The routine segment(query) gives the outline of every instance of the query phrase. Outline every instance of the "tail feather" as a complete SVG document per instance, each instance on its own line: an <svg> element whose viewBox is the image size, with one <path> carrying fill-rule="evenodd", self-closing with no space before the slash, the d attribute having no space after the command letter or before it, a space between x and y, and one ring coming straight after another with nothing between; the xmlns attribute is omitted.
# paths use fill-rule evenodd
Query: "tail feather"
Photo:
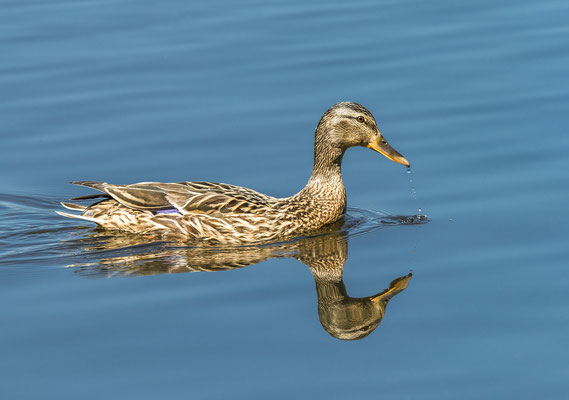
<svg viewBox="0 0 569 400"><path fill-rule="evenodd" d="M110 196L106 194L92 194L94 195L89 195L81 196L70 198L70 200L75 201L79 201L95 199L100 198L110 198Z"/></svg>
<svg viewBox="0 0 569 400"><path fill-rule="evenodd" d="M102 194L98 194L76 197L70 200L87 200L99 198L111 198L105 191L108 184L104 182L84 181L73 181L69 183L76 185L87 187L103 192ZM56 211L56 213L64 217L80 219L90 221L102 225L104 221L98 218L93 217L82 214L72 214L65 212ZM61 202L61 205L67 209L75 211L79 211L83 212L90 207L78 204L65 202Z"/></svg>
<svg viewBox="0 0 569 400"><path fill-rule="evenodd" d="M108 184L105 182L84 181L72 181L71 184L81 186L92 188L96 190L98 190L102 192L105 192L105 188Z"/></svg>
<svg viewBox="0 0 569 400"><path fill-rule="evenodd" d="M83 211L87 208L87 206L76 204L64 202L60 202L61 205L66 208L70 210Z"/></svg>
<svg viewBox="0 0 569 400"><path fill-rule="evenodd" d="M104 222L99 219L83 215L70 214L65 212L55 211L57 214L65 217L72 218L81 219L93 222L98 224L102 224Z"/></svg>

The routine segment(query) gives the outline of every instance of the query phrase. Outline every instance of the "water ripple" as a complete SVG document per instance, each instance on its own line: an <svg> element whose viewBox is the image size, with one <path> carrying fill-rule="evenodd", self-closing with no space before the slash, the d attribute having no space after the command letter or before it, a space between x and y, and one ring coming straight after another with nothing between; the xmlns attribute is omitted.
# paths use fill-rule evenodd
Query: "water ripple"
<svg viewBox="0 0 569 400"><path fill-rule="evenodd" d="M200 248L199 257L203 257L204 252L210 255L237 252L259 253L252 257L256 259L267 254L267 248L273 249L269 253L274 254L279 247L282 255L282 249L316 237L339 234L347 239L368 233L374 230L396 226L424 224L430 220L424 215L395 215L385 211L376 211L353 208L348 209L343 219L334 224L305 237L296 238L282 242L276 242L243 246L210 246L205 250L193 244L189 246L157 239L153 240L134 234L104 230L94 226L77 226L75 222L60 218L53 212L59 208L58 198L24 195L0 194L0 218L1 222L0 247L0 265L6 269L25 265L78 266L96 265L102 262L107 266L112 263L121 264L134 260L141 262L152 259L177 257L180 252Z"/></svg>

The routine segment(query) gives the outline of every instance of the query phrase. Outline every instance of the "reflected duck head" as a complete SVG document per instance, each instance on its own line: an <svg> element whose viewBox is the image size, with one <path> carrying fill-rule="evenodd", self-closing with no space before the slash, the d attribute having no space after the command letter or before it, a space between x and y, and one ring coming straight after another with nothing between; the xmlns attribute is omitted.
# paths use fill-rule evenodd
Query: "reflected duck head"
<svg viewBox="0 0 569 400"><path fill-rule="evenodd" d="M332 282L328 280L316 281L318 298L318 315L323 328L333 337L343 340L352 340L363 339L376 329L383 318L386 306L391 298L406 288L412 276L411 273L391 281L389 288L375 295L361 298L353 298L348 296L343 281Z"/></svg>

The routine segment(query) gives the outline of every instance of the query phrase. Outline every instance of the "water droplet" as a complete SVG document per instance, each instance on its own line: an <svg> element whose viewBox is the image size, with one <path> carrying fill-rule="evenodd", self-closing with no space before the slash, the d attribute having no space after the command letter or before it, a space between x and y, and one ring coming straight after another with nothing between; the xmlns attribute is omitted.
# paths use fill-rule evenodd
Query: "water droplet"
<svg viewBox="0 0 569 400"><path fill-rule="evenodd" d="M416 202L417 200L417 196L416 191L411 174L411 168L409 167L407 168L407 172L409 175L409 179L410 187L414 201ZM422 210L419 206L418 210L419 214L423 211Z"/></svg>
<svg viewBox="0 0 569 400"><path fill-rule="evenodd" d="M414 201L415 200L417 199L416 196L416 192L413 181L411 175L409 177L410 186L412 193ZM409 175L411 172L411 171L409 167L407 171Z"/></svg>

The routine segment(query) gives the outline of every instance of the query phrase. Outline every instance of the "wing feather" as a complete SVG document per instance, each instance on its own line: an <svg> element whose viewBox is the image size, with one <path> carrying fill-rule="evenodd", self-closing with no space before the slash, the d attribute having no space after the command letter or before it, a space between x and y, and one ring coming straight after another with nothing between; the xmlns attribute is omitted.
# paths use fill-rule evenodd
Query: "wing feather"
<svg viewBox="0 0 569 400"><path fill-rule="evenodd" d="M77 181L72 183L78 185L89 187L103 192L122 204L130 208L139 210L156 211L171 209L176 209L183 214L193 213L202 214L243 214L254 213L261 209L269 207L273 198L250 189L222 183L206 182L187 182L171 183L145 182L129 185L114 185L103 182Z"/></svg>

